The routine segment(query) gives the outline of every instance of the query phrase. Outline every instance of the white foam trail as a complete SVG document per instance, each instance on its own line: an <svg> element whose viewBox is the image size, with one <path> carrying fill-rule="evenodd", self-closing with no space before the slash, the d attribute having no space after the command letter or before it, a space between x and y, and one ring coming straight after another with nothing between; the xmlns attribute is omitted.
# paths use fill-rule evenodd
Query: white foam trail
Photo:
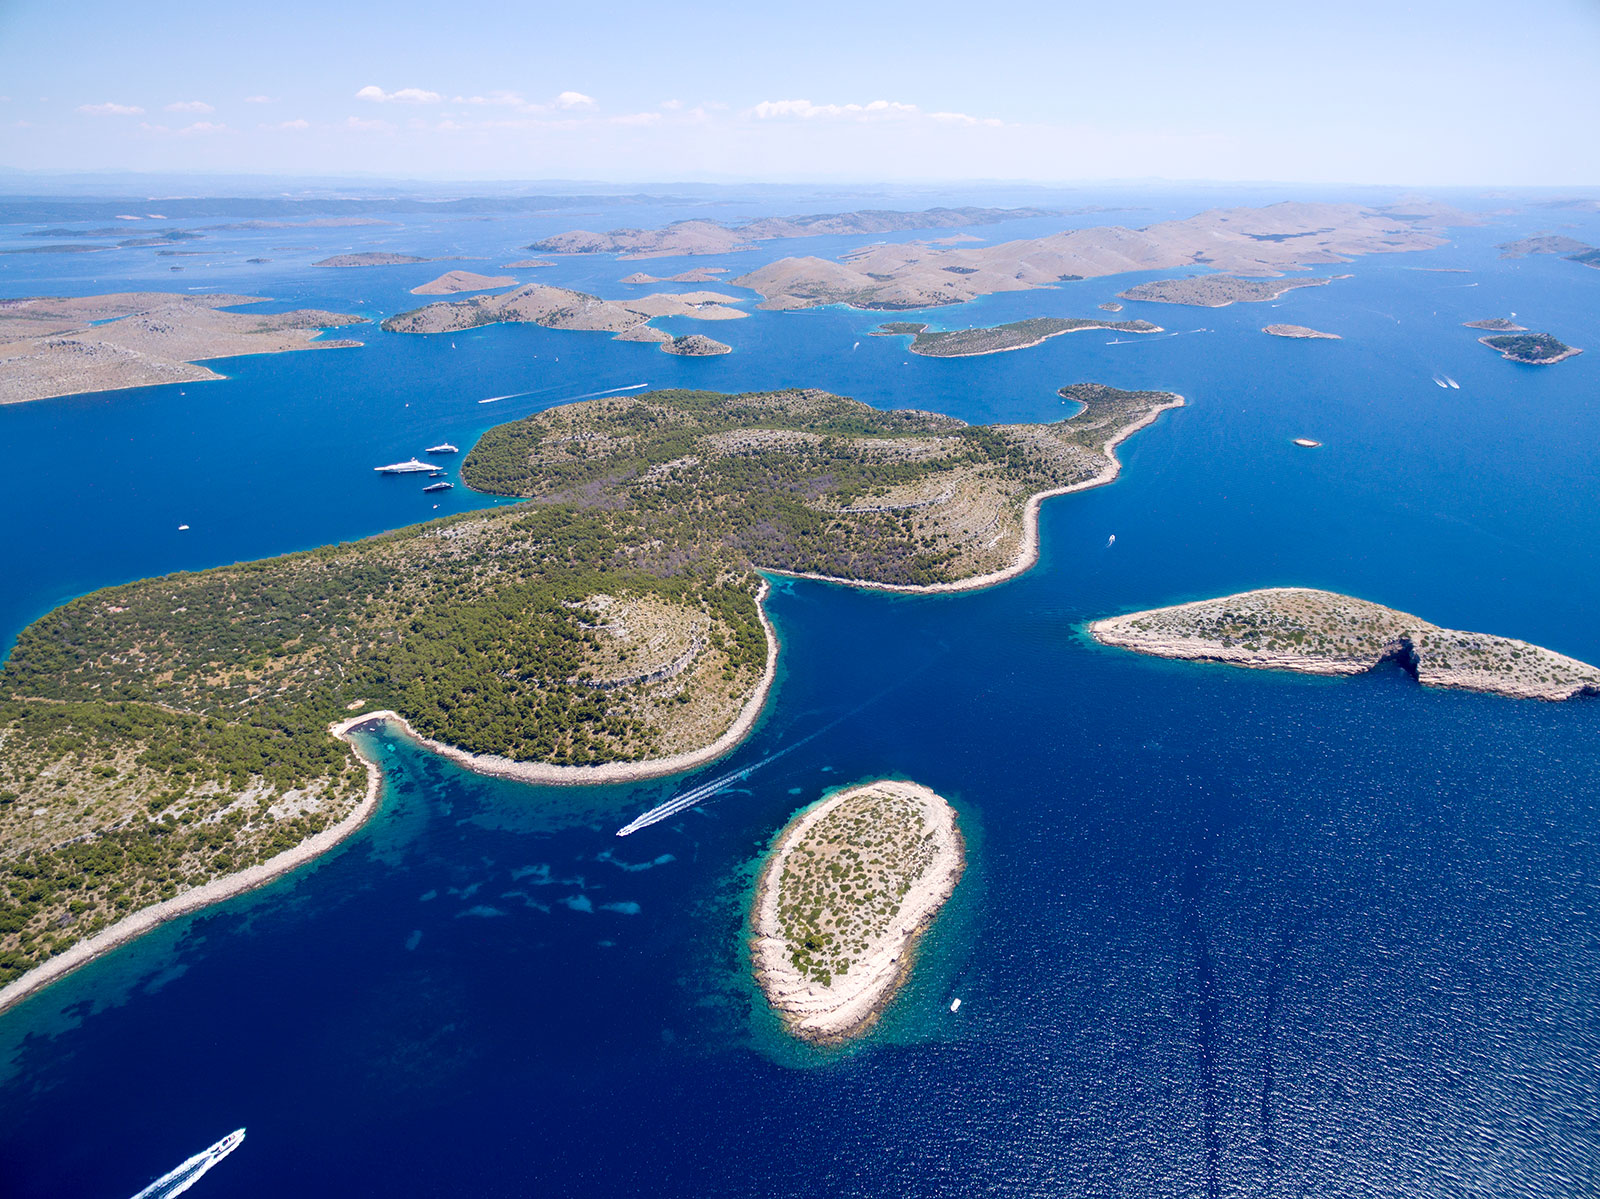
<svg viewBox="0 0 1600 1199"><path fill-rule="evenodd" d="M1460 387L1459 383L1447 374L1444 378L1448 386L1453 389L1459 389Z"/></svg>
<svg viewBox="0 0 1600 1199"><path fill-rule="evenodd" d="M138 1193L133 1199L170 1199L186 1191L243 1141L244 1129L194 1155ZM238 1138L224 1150L220 1148L233 1138Z"/></svg>
<svg viewBox="0 0 1600 1199"><path fill-rule="evenodd" d="M569 397L561 402L565 403L641 389L647 387L648 383L643 382ZM492 397L476 401L480 404L486 404L512 398L516 398L545 393L556 388L546 388Z"/></svg>
<svg viewBox="0 0 1600 1199"><path fill-rule="evenodd" d="M791 753L830 731L846 720L856 715L894 689L897 683L880 692L811 733L750 765L700 784L645 812L618 830L615 836L624 837L664 820L728 788L731 784L745 780L755 771Z"/></svg>

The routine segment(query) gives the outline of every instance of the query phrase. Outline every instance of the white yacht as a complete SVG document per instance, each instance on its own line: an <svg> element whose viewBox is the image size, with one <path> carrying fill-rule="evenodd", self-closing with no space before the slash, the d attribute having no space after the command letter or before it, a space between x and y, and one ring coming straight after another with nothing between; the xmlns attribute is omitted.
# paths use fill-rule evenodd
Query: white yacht
<svg viewBox="0 0 1600 1199"><path fill-rule="evenodd" d="M437 469L433 464L420 461L413 457L409 461L381 466L374 468L378 473L393 474L402 474L426 472L430 472Z"/></svg>

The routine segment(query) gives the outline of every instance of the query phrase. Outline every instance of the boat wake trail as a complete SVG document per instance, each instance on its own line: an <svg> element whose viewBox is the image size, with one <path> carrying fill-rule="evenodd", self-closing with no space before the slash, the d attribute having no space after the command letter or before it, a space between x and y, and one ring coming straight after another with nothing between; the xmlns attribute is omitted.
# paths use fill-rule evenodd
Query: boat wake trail
<svg viewBox="0 0 1600 1199"><path fill-rule="evenodd" d="M727 791L735 784L746 780L756 771L784 757L822 736L877 702L908 680L902 680L886 688L802 738L749 765L706 781L645 812L616 831L616 836L625 837L675 815L714 795Z"/></svg>
<svg viewBox="0 0 1600 1199"><path fill-rule="evenodd" d="M133 1199L169 1199L186 1191L206 1173L241 1144L245 1135L245 1129L239 1129L201 1152L194 1155L138 1193Z"/></svg>
<svg viewBox="0 0 1600 1199"><path fill-rule="evenodd" d="M570 397L560 402L564 403L632 391L648 387L646 382L637 383ZM477 404L487 404L509 399L548 393L559 388L546 388L514 393L478 400Z"/></svg>

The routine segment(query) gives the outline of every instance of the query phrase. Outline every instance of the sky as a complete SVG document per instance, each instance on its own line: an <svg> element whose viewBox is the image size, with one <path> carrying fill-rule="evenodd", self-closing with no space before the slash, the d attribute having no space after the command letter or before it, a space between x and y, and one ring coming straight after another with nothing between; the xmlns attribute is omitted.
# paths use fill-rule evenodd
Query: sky
<svg viewBox="0 0 1600 1199"><path fill-rule="evenodd" d="M637 3L419 3L401 0L363 6L276 0L271 4L0 0L0 169L294 174L484 180L937 181L998 179L1061 183L1149 179L1488 186L1600 186L1599 116L1600 0L1294 3L1290 0L991 3Z"/></svg>

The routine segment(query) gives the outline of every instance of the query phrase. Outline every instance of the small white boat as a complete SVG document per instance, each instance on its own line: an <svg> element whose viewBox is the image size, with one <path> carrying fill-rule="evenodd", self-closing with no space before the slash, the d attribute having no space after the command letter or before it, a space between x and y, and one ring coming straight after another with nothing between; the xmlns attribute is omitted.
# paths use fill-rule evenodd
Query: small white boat
<svg viewBox="0 0 1600 1199"><path fill-rule="evenodd" d="M458 447L450 443L446 442L438 445L427 448L424 452L431 455L440 454L454 454L459 452Z"/></svg>
<svg viewBox="0 0 1600 1199"><path fill-rule="evenodd" d="M953 1013L957 1012L962 1004L962 1000L958 997L952 999L952 1000L948 1009Z"/></svg>
<svg viewBox="0 0 1600 1199"><path fill-rule="evenodd" d="M190 529L190 526L187 524L182 524L178 527L178 531L186 531Z"/></svg>
<svg viewBox="0 0 1600 1199"><path fill-rule="evenodd" d="M1116 534L1110 535L1106 544L1106 548L1111 548L1116 543Z"/></svg>

